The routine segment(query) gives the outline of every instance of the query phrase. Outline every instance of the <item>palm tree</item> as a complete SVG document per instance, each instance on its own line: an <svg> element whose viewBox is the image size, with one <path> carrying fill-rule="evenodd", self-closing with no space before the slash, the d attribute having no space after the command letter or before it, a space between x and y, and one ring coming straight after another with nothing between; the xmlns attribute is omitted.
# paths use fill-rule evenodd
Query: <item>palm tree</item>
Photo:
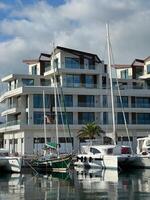
<svg viewBox="0 0 150 200"><path fill-rule="evenodd" d="M79 133L78 136L80 138L82 138L95 139L96 134L98 136L100 136L104 133L106 132L98 125L94 122L89 122L91 123L88 123L84 126L77 132Z"/></svg>

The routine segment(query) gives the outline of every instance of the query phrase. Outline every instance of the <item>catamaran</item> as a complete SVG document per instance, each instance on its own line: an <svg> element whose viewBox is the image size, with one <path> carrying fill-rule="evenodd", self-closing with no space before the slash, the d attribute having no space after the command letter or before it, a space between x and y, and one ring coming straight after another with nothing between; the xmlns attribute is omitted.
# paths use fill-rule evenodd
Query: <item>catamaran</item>
<svg viewBox="0 0 150 200"><path fill-rule="evenodd" d="M129 166L129 161L131 165L134 162L136 158L133 154L132 145L131 147L130 139L126 123L125 122L125 127L129 141L130 146L121 146L116 144L116 126L115 121L114 100L113 88L112 77L112 70L111 59L112 61L111 50L110 42L109 29L108 24L106 25L107 35L107 40L108 60L108 64L109 74L110 84L111 102L113 129L112 133L107 133L107 136L111 137L113 140L114 144L112 145L100 145L88 144L81 147L81 153L77 155L77 159L74 164L75 166L79 166L86 167L112 169L125 168ZM121 97L119 90L119 85L118 87L118 92L120 97L120 101L122 102ZM123 112L124 121L126 122L124 111Z"/></svg>

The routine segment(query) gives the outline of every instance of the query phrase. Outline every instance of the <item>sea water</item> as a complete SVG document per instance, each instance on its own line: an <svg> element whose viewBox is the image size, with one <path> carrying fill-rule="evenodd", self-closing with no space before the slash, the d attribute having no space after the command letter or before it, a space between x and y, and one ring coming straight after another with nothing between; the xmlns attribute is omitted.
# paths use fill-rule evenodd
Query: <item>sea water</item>
<svg viewBox="0 0 150 200"><path fill-rule="evenodd" d="M132 200L150 200L150 170L136 170L128 172L119 172L115 170L83 170L79 168L70 171L66 173L40 174L29 172L18 174L12 173L14 174L0 174L0 200L63 200L108 200L106 199L114 200L119 199L123 200L127 199Z"/></svg>

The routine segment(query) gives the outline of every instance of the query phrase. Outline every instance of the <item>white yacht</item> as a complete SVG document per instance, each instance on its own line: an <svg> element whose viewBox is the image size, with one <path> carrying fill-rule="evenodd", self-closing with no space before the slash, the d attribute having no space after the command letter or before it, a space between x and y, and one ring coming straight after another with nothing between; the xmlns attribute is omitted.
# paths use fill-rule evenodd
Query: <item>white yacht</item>
<svg viewBox="0 0 150 200"><path fill-rule="evenodd" d="M0 151L0 170L2 170L10 172L21 172L21 165L22 161L21 157L17 156L9 155L9 151L5 149L1 148Z"/></svg>
<svg viewBox="0 0 150 200"><path fill-rule="evenodd" d="M88 168L95 168L112 169L116 169L128 167L128 165L135 161L135 157L131 154L131 150L130 147L125 146L113 145L86 145L81 147L81 153L77 155L77 158L75 162L74 163L75 166L78 166Z"/></svg>

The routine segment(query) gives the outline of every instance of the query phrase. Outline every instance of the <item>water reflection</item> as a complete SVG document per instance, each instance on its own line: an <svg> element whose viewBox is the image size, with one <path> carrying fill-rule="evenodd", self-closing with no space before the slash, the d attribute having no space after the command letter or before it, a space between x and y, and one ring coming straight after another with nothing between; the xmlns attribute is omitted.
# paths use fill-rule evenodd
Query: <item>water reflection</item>
<svg viewBox="0 0 150 200"><path fill-rule="evenodd" d="M113 200L120 199L135 199L137 200L142 199L150 200L150 170L138 170L127 173L118 174L118 172L114 170L107 170L103 171L99 170L90 170L84 171L80 168L76 168L76 169L68 173L58 174L58 173L46 175L35 175L31 173L19 174L9 174L5 175L0 173L0 200L10 199L13 200L35 200L54 200L64 200L77 199L75 200L84 199L88 199L92 200L101 199L109 199Z"/></svg>

